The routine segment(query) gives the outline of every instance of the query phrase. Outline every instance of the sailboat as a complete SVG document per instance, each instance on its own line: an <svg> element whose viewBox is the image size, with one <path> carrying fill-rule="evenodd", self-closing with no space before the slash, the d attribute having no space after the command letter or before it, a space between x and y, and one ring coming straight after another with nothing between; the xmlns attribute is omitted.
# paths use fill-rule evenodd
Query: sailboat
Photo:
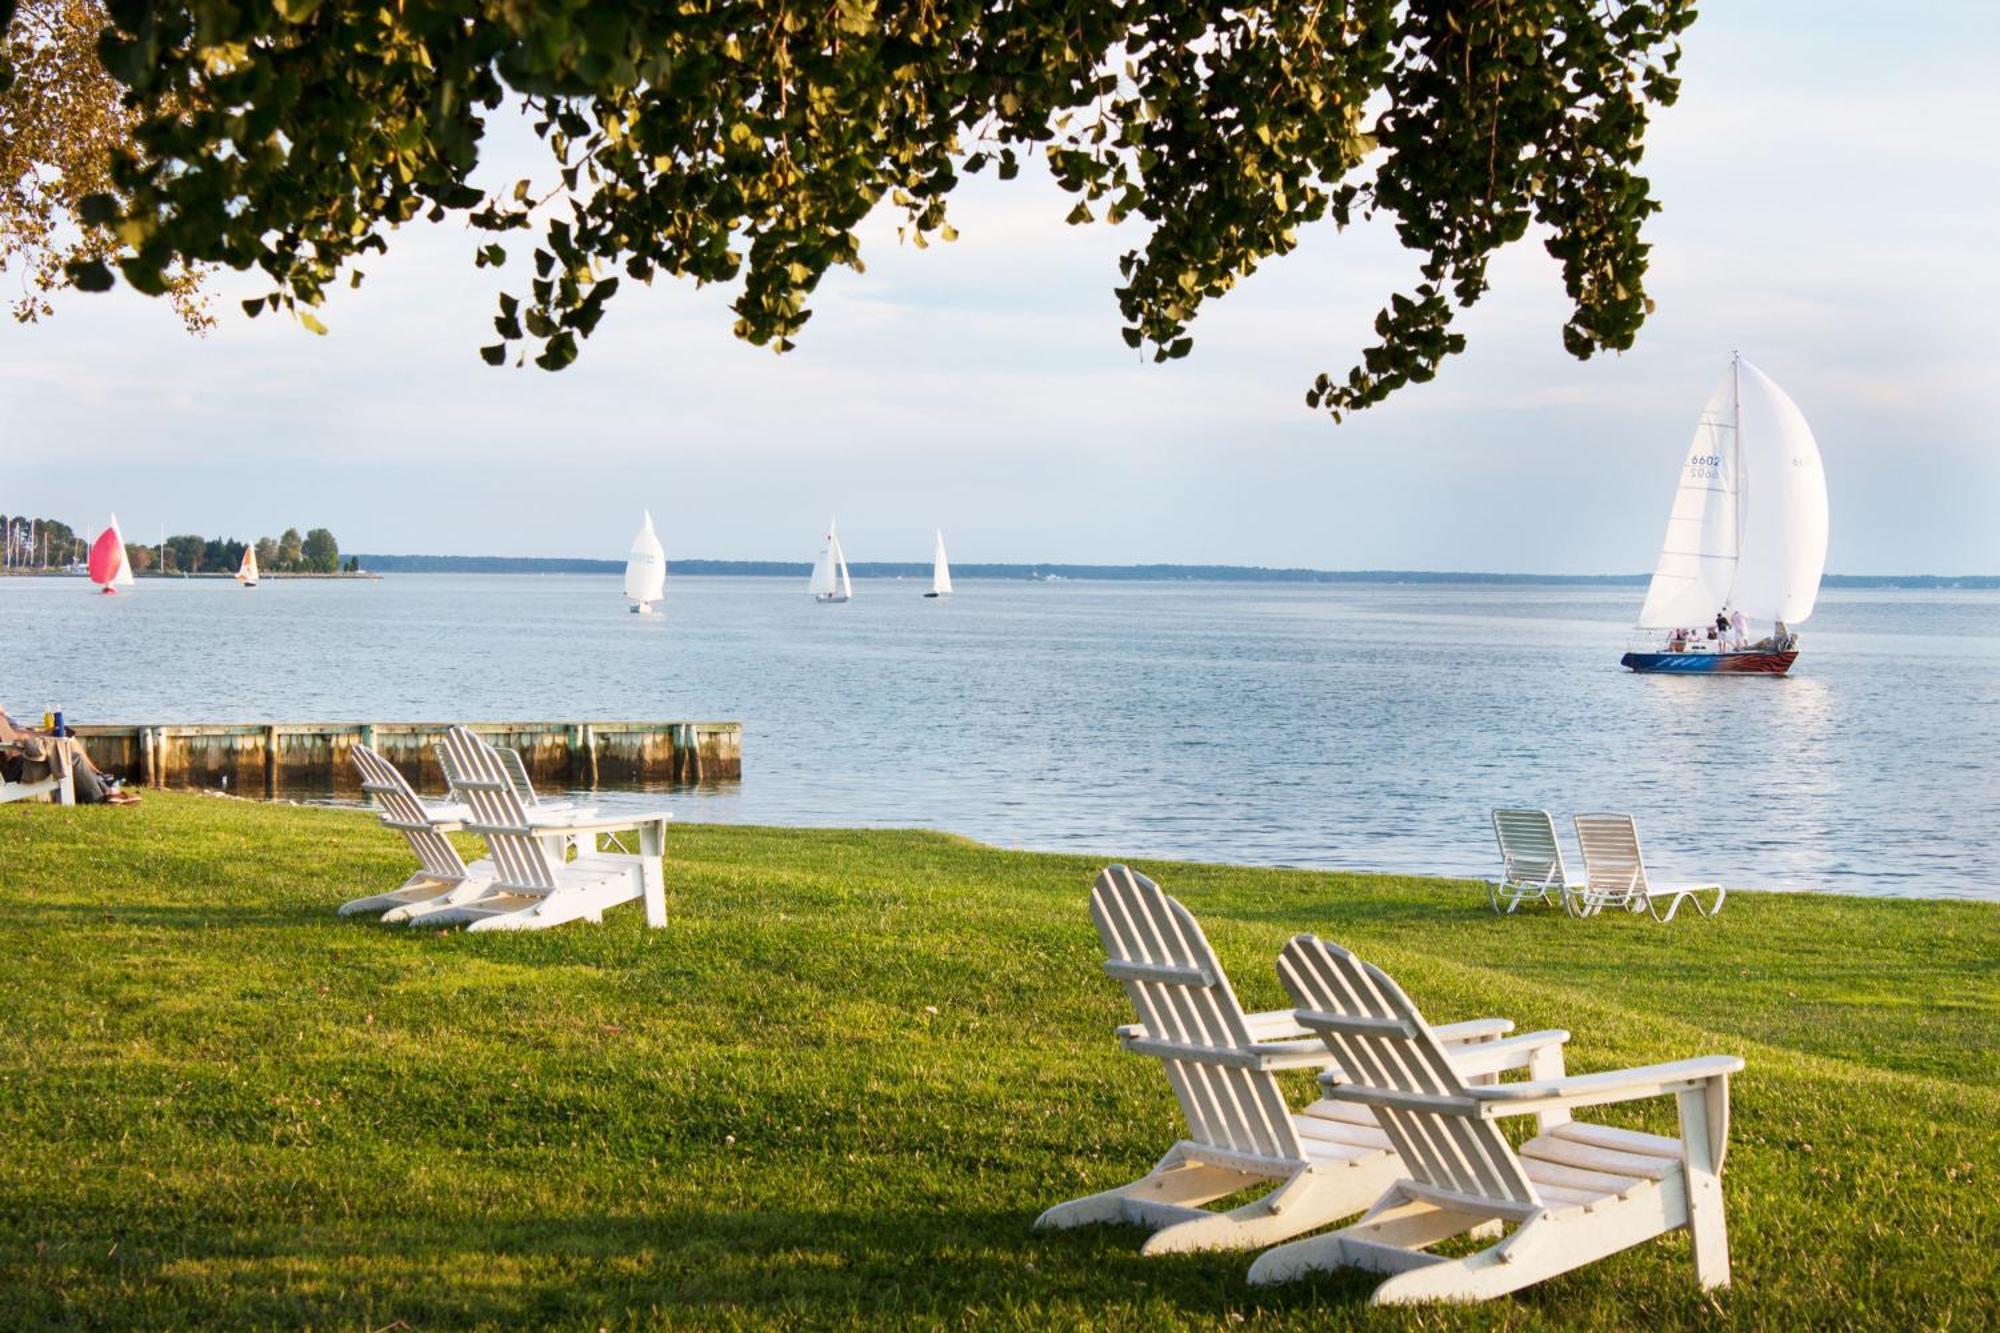
<svg viewBox="0 0 2000 1333"><path fill-rule="evenodd" d="M834 520L830 519L824 546L818 556L811 575L808 592L816 601L824 603L845 603L852 598L852 586L847 563L836 533Z"/></svg>
<svg viewBox="0 0 2000 1333"><path fill-rule="evenodd" d="M99 586L102 593L111 594L121 587L128 587L134 582L129 560L115 513L108 527L97 538L91 547L88 559L89 577Z"/></svg>
<svg viewBox="0 0 2000 1333"><path fill-rule="evenodd" d="M925 598L933 599L948 597L953 590L949 566L941 530L937 530L934 552L931 590L924 594Z"/></svg>
<svg viewBox="0 0 2000 1333"><path fill-rule="evenodd" d="M666 568L663 549L654 529L649 511L642 511L642 526L633 540L624 575L624 593L632 603L630 609L634 614L649 615L659 614L653 604L664 599Z"/></svg>
<svg viewBox="0 0 2000 1333"><path fill-rule="evenodd" d="M1662 547L1638 623L1646 647L1625 653L1620 664L1640 672L1785 674L1797 658L1797 635L1791 631L1814 610L1828 542L1828 502L1820 452L1802 412L1777 384L1750 363L1734 356L1728 372L1705 406L1686 457ZM1768 622L1770 632L1752 643L1747 625Z"/></svg>
<svg viewBox="0 0 2000 1333"><path fill-rule="evenodd" d="M244 588L253 588L257 586L259 574L254 547L246 547L239 568L234 577Z"/></svg>

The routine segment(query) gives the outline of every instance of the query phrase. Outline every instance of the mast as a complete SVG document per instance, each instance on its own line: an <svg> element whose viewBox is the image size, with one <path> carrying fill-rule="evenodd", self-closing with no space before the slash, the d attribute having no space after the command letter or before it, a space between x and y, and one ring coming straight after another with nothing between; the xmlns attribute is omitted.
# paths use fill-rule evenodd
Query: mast
<svg viewBox="0 0 2000 1333"><path fill-rule="evenodd" d="M1746 452L1743 446L1741 424L1742 411L1741 402L1740 351L1732 349L1731 375L1732 379L1732 444L1736 476L1736 544L1739 555L1743 548L1744 518L1747 507L1747 479Z"/></svg>

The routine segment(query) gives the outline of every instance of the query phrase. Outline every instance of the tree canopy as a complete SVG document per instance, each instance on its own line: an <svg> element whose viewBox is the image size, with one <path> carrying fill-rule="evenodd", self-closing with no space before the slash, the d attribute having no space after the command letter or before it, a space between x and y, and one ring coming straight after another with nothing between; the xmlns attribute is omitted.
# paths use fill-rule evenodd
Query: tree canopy
<svg viewBox="0 0 2000 1333"><path fill-rule="evenodd" d="M496 237L474 247L476 263L506 264L505 232L536 231L531 274L500 295L489 363L528 356L552 371L570 364L622 284L666 275L735 285L736 335L785 351L808 322L812 292L832 266L861 267L857 227L885 201L915 244L953 237L946 203L966 174L1012 175L1037 151L1073 202L1067 221L1133 224L1115 292L1128 344L1166 360L1187 354L1196 313L1267 259L1292 251L1306 226L1384 213L1416 259L1412 285L1388 297L1354 369L1319 376L1306 398L1338 417L1432 374L1463 342L1453 317L1485 292L1490 256L1540 223L1573 302L1562 341L1578 357L1629 346L1647 311L1642 223L1658 206L1638 168L1650 109L1674 100L1679 36L1694 18L1691 0L1307 0L1266 5L1147 0L401 0L394 6L338 0L104 0L112 23L97 48L139 120L104 189L78 202L79 218L113 243L69 267L78 286L162 293L188 264L261 271L270 288L246 309L289 309L316 332L323 293L411 219L457 217ZM550 155L549 176L493 192L473 183L488 128L524 109Z"/></svg>
<svg viewBox="0 0 2000 1333"><path fill-rule="evenodd" d="M129 150L142 113L126 105L126 91L106 70L98 56L98 40L108 21L100 0L22 0L0 43L0 66L6 67L0 94L0 269L15 271L21 289L12 306L17 321L34 322L53 313L52 296L69 284L69 266L113 256L120 248L116 233L75 226L82 199L109 189L114 153ZM190 332L201 333L213 323L196 269L170 263L161 274L163 292ZM1 13L11 0L0 0Z"/></svg>

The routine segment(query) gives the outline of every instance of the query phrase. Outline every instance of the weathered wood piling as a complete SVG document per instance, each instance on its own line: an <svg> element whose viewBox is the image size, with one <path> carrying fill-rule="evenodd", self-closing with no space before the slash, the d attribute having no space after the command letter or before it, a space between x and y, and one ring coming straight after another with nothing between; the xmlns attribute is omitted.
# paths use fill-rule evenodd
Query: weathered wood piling
<svg viewBox="0 0 2000 1333"><path fill-rule="evenodd" d="M350 756L357 742L378 750L421 790L436 791L444 782L432 748L452 723L337 723L82 725L73 727L97 767L130 783L159 787L222 789L253 795L358 793L358 781ZM736 780L741 778L741 723L729 722L591 722L474 722L465 724L491 743L519 751L535 784L549 789L642 788Z"/></svg>

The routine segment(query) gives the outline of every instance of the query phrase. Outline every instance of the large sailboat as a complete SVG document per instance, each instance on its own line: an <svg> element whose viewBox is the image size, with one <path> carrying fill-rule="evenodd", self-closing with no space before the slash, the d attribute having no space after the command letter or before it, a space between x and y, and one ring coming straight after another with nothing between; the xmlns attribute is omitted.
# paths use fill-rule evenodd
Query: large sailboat
<svg viewBox="0 0 2000 1333"><path fill-rule="evenodd" d="M817 601L823 603L845 603L852 598L852 585L846 560L837 535L834 521L830 519L824 545L815 563L809 582L809 594Z"/></svg>
<svg viewBox="0 0 2000 1333"><path fill-rule="evenodd" d="M103 594L112 594L120 587L129 587L133 582L133 575L116 515L112 514L109 526L94 540L88 556L88 573L92 581L98 585Z"/></svg>
<svg viewBox="0 0 2000 1333"><path fill-rule="evenodd" d="M259 572L254 547L246 547L239 568L234 577L244 588L255 588L259 580Z"/></svg>
<svg viewBox="0 0 2000 1333"><path fill-rule="evenodd" d="M933 599L949 597L953 590L949 566L941 531L938 529L935 542L931 588L923 597Z"/></svg>
<svg viewBox="0 0 2000 1333"><path fill-rule="evenodd" d="M1735 356L1728 372L1704 408L1684 464L1660 554L1637 625L1644 644L1621 658L1621 664L1640 672L1785 674L1799 655L1795 627L1812 613L1824 567L1828 536L1827 492L1818 446L1800 409L1766 374Z"/></svg>
<svg viewBox="0 0 2000 1333"><path fill-rule="evenodd" d="M642 511L642 526L633 540L624 575L624 593L631 603L630 610L637 615L658 615L655 604L663 600L667 573L663 548L655 532L649 511Z"/></svg>

